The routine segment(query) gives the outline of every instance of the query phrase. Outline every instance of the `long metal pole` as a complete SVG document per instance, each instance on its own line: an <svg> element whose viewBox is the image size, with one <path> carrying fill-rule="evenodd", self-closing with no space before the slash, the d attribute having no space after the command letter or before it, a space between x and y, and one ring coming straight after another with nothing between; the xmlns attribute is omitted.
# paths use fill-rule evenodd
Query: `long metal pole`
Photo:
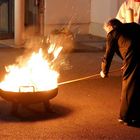
<svg viewBox="0 0 140 140"><path fill-rule="evenodd" d="M92 75L80 78L67 81L59 83L58 82L58 86L59 86L71 83L76 82L83 80L84 80L95 77L100 76L100 73L98 73L93 75ZM115 69L117 70L113 70L108 73L111 73L116 72L121 70L119 69Z"/></svg>

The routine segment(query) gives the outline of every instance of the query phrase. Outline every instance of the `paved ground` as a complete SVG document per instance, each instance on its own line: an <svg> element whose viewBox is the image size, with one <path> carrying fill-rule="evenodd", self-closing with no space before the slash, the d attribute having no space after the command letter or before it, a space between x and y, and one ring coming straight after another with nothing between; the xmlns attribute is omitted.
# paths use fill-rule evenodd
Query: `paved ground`
<svg viewBox="0 0 140 140"><path fill-rule="evenodd" d="M62 85L58 87L58 94L51 102L53 113L44 113L44 110L42 104L31 106L36 111L32 111L21 107L19 109L20 116L13 116L9 113L11 109L11 104L0 97L0 139L3 140L65 140L140 140L140 128L138 127L124 126L118 123L117 120L119 109L120 102L121 82L121 71L117 71L109 74L109 78L101 79L99 75L88 79ZM73 52L69 54L66 63L61 71L59 82L85 77L90 75L99 74L100 70L100 65L101 59L104 53L104 44L103 40L94 39L90 37L79 40ZM0 47L0 65L1 79L3 74L3 66L11 63L15 60L17 56L21 55L24 49L14 49L6 47ZM121 65L121 62L116 56L112 64L111 71L118 69Z"/></svg>

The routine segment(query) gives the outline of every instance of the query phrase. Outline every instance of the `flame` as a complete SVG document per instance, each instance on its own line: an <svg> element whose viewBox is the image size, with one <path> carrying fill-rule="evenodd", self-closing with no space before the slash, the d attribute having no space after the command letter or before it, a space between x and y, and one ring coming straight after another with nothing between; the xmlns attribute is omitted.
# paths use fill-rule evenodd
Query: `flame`
<svg viewBox="0 0 140 140"><path fill-rule="evenodd" d="M15 64L4 67L6 68L7 75L6 73L4 80L0 83L0 87L2 90L9 91L19 92L20 91L24 92L37 91L44 91L53 89L57 87L57 80L59 76L59 74L57 71L53 70L49 62L45 59L43 54L43 50L40 48L38 52L34 52L30 55L29 59L24 62L24 64ZM53 60L55 60L59 54L62 49L62 46L56 47L55 44L51 44L48 53L52 53L53 51Z"/></svg>
<svg viewBox="0 0 140 140"><path fill-rule="evenodd" d="M19 92L19 91L23 92L44 91L53 89L57 87L58 85L57 81L59 77L59 73L53 69L55 68L59 65L60 66L56 60L58 57L62 49L64 49L63 52L67 52L71 50L73 47L73 36L71 32L68 30L62 29L60 30L54 30L46 39L46 36L42 37L34 36L26 42L25 47L26 49L23 55L19 57L16 61L16 64L5 66L6 74L3 81L1 82L0 83L0 89L7 91Z"/></svg>
<svg viewBox="0 0 140 140"><path fill-rule="evenodd" d="M48 54L51 54L53 51L53 57L54 57L52 61L53 61L57 58L63 47L61 46L57 47L55 43L51 43L53 44L50 44L50 46L48 50Z"/></svg>

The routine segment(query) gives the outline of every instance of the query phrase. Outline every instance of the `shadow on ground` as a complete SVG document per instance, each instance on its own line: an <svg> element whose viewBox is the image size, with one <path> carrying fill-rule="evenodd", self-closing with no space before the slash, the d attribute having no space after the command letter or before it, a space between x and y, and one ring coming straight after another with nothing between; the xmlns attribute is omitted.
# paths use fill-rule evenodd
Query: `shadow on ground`
<svg viewBox="0 0 140 140"><path fill-rule="evenodd" d="M44 120L48 120L55 119L63 117L67 117L66 116L73 112L70 108L57 104L51 104L51 110L46 111L43 107L42 104L38 104L27 106L26 107L21 105L18 109L18 112L15 114L10 113L11 111L11 104L4 101L0 101L0 121L11 122L32 122Z"/></svg>

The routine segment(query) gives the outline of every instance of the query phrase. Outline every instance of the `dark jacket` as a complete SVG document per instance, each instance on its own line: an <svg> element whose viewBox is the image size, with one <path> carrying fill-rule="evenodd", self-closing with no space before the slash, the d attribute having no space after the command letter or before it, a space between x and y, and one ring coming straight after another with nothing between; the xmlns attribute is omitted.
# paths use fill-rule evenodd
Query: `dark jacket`
<svg viewBox="0 0 140 140"><path fill-rule="evenodd" d="M123 119L136 118L140 117L140 90L139 86L140 80L140 25L139 25L135 23L124 23L120 28L116 28L110 32L107 36L106 45L106 51L101 64L101 68L103 72L107 75L115 52L118 56L122 58L123 62L122 72L122 89L121 98L120 117Z"/></svg>

